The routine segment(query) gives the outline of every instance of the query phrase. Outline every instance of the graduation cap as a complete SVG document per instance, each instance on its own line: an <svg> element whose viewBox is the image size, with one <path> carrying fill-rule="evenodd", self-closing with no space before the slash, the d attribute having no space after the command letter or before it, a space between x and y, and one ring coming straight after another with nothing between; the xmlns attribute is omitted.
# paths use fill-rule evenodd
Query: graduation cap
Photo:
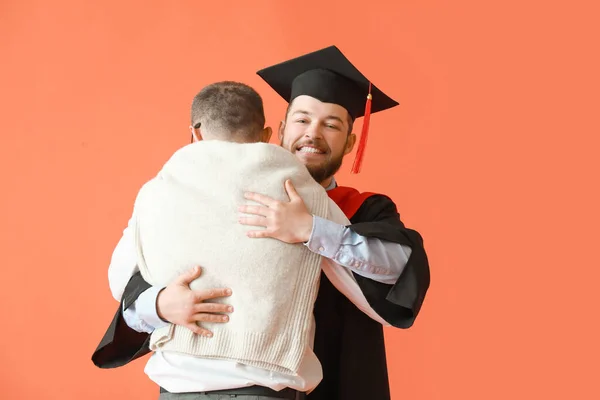
<svg viewBox="0 0 600 400"><path fill-rule="evenodd" d="M391 108L399 104L375 86L348 60L336 46L332 46L292 59L258 71L257 74L262 78L280 95L287 101L291 103L295 98L301 95L307 95L323 102L337 104L346 109L353 120L364 116L363 126L355 161L352 168L352 173L358 173L363 159L371 114Z"/></svg>

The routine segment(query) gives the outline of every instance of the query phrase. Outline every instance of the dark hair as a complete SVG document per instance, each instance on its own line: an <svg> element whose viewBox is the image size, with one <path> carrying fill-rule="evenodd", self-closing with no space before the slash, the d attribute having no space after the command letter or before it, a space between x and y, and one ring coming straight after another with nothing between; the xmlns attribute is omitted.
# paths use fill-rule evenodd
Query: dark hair
<svg viewBox="0 0 600 400"><path fill-rule="evenodd" d="M223 81L206 86L194 97L191 109L191 123L194 128L202 127L213 134L218 135L223 135L230 139L251 140L258 140L265 124L265 117L262 99L256 91L246 84L230 81Z"/></svg>

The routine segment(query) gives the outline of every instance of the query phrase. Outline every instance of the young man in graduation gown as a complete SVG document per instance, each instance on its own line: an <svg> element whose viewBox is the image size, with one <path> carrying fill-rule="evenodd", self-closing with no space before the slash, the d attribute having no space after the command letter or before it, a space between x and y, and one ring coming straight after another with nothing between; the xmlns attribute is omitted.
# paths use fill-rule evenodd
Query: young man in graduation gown
<svg viewBox="0 0 600 400"><path fill-rule="evenodd" d="M306 164L313 177L327 189L330 196L346 214L352 223L349 227L331 225L305 214L302 205L295 202L278 202L255 193L248 196L262 205L240 211L254 216L241 219L241 223L266 227L254 233L255 237L271 237L288 242L303 242L313 251L331 259L351 271L359 289L373 311L391 326L405 329L411 327L419 312L429 285L429 267L421 236L415 231L405 227L392 200L383 195L359 192L351 188L337 186L333 176L341 165L343 156L351 152L357 139L351 129L356 118L365 117L364 125L367 130L370 114L393 107L398 104L371 84L342 54L337 48L333 46L262 70L257 73L284 98L291 103L279 130L282 146L293 153ZM382 399L390 399L382 323L368 316L347 298L352 293L342 293L323 275L314 311L316 323L314 351L322 365L324 378L317 388L308 395L309 399ZM148 353L148 334L131 328L136 322L148 325L138 307L138 297L155 292L154 306L161 309L161 295L164 303L172 305L169 312L155 312L171 322L180 316L174 311L175 297L173 288L151 288L137 273L130 280L124 293L120 308L93 357L95 364L101 367L117 367ZM408 250L409 256L399 275L386 268L400 247ZM210 317L210 311L196 307L186 318L200 320ZM358 170L365 147L366 129L363 129L354 170ZM360 255L352 254L352 247L361 244L369 250ZM307 232L311 234L300 238L295 232ZM183 299L185 291L179 288L179 298ZM124 317L128 312L129 320L125 322Z"/></svg>

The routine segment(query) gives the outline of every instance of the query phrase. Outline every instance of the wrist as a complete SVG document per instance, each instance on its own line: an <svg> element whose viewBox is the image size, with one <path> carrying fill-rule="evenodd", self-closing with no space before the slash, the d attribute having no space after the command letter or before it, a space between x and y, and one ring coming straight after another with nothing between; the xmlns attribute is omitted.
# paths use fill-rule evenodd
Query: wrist
<svg viewBox="0 0 600 400"><path fill-rule="evenodd" d="M169 322L166 318L161 311L160 300L161 296L163 293L166 287L164 287L160 289L156 297L156 301L155 305L156 311L157 316L163 321L167 323L169 323Z"/></svg>
<svg viewBox="0 0 600 400"><path fill-rule="evenodd" d="M158 315L158 310L157 306L158 302L158 295L164 288L158 286L154 286L141 293L135 303L135 310L140 319L144 324L153 329L156 329L167 325L170 323Z"/></svg>
<svg viewBox="0 0 600 400"><path fill-rule="evenodd" d="M311 214L307 213L305 218L306 220L305 224L303 224L304 228L301 231L300 238L300 242L305 243L307 243L310 239L312 235L314 226L314 216Z"/></svg>

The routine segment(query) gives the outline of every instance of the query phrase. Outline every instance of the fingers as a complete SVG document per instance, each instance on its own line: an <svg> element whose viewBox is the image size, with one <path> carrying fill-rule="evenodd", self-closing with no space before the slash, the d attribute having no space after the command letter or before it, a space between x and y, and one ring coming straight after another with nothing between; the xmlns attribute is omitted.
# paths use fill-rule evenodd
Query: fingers
<svg viewBox="0 0 600 400"><path fill-rule="evenodd" d="M187 271L184 272L177 277L174 282L175 282L180 285L190 286L189 285L190 283L201 275L202 271L201 267L196 266Z"/></svg>
<svg viewBox="0 0 600 400"><path fill-rule="evenodd" d="M192 319L197 322L207 322L220 323L224 323L229 321L229 316L226 315L216 314L199 313L194 315L193 315Z"/></svg>
<svg viewBox="0 0 600 400"><path fill-rule="evenodd" d="M249 231L247 232L247 236L251 238L273 238L274 236L273 232L266 230L261 230L259 231Z"/></svg>
<svg viewBox="0 0 600 400"><path fill-rule="evenodd" d="M256 193L250 192L246 192L244 195L245 198L262 204L268 207L274 207L279 202L267 196Z"/></svg>
<svg viewBox="0 0 600 400"><path fill-rule="evenodd" d="M195 323L192 322L185 325L184 326L196 334L206 337L212 337L213 333L209 330L206 329L199 326Z"/></svg>
<svg viewBox="0 0 600 400"><path fill-rule="evenodd" d="M263 216L267 216L271 215L272 212L269 208L261 206L256 206L244 205L238 207L238 211L242 213L256 215Z"/></svg>
<svg viewBox="0 0 600 400"><path fill-rule="evenodd" d="M232 292L230 288L221 288L217 289L211 289L199 290L195 292L195 299L198 303L204 300L231 296Z"/></svg>
<svg viewBox="0 0 600 400"><path fill-rule="evenodd" d="M289 197L290 201L294 201L300 199L299 195L296 191L290 179L286 179L284 186L287 193Z"/></svg>
<svg viewBox="0 0 600 400"><path fill-rule="evenodd" d="M252 226L267 227L268 223L267 218L260 216L254 216L252 217L239 217L239 223L246 225Z"/></svg>
<svg viewBox="0 0 600 400"><path fill-rule="evenodd" d="M213 333L209 330L205 329L198 325L199 322L221 323L225 323L229 322L229 316L220 314L214 314L203 312L197 312L191 316L190 320L192 321L183 326L185 326L196 334L206 337L212 337ZM217 312L229 312L233 311L232 307L224 304L206 303L204 304L197 304L196 309L200 311Z"/></svg>
<svg viewBox="0 0 600 400"><path fill-rule="evenodd" d="M213 303L199 303L194 305L193 311L196 313L228 313L233 312L233 307L227 304Z"/></svg>

